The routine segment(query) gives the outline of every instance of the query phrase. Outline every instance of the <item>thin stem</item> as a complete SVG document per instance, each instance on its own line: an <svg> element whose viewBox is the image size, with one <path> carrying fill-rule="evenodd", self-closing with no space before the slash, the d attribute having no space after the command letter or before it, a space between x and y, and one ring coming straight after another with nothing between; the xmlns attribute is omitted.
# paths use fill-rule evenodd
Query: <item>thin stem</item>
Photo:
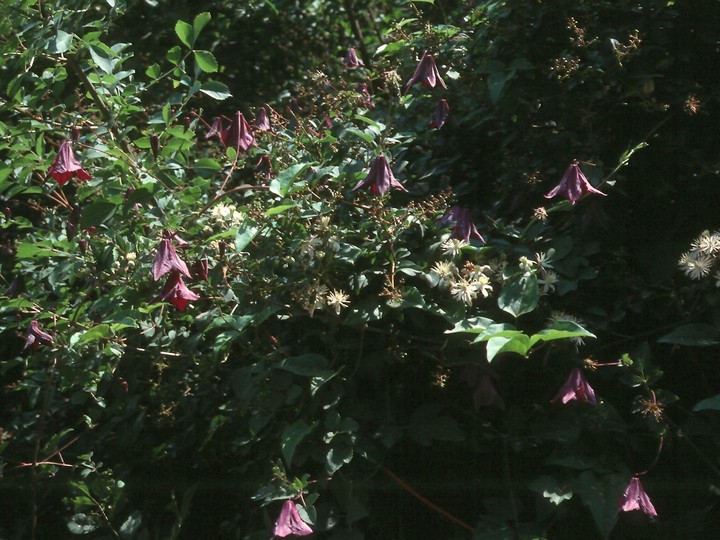
<svg viewBox="0 0 720 540"><path fill-rule="evenodd" d="M471 532L476 531L473 527L435 504L426 498L401 479L391 471L381 464L377 464L377 468L384 472L403 489L411 495L416 498L426 506L462 528Z"/></svg>

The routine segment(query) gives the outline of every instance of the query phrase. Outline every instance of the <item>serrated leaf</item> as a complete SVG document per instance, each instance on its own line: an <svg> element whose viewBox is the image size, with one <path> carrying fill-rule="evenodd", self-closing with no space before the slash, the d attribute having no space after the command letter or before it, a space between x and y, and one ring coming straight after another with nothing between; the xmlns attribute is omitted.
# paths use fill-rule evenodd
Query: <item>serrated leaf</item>
<svg viewBox="0 0 720 540"><path fill-rule="evenodd" d="M186 45L188 48L192 49L194 45L195 41L195 37L193 27L187 23L181 20L178 20L175 26L175 30L176 34L182 43Z"/></svg>
<svg viewBox="0 0 720 540"><path fill-rule="evenodd" d="M211 14L208 12L201 12L194 18L193 25L193 31L196 40L202 30L207 24L211 19Z"/></svg>
<svg viewBox="0 0 720 540"><path fill-rule="evenodd" d="M197 50L193 52L195 59L196 63L199 69L207 73L212 73L218 71L218 65L216 60L214 56L211 52L203 50Z"/></svg>

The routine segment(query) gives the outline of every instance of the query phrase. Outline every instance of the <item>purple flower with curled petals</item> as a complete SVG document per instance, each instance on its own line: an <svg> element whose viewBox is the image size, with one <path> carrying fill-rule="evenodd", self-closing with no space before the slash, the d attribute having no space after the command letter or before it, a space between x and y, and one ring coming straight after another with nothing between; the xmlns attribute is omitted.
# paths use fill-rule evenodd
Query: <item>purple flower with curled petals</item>
<svg viewBox="0 0 720 540"><path fill-rule="evenodd" d="M369 187L375 195L381 195L392 188L398 189L407 192L406 188L396 180L385 157L379 155L374 161L367 176L356 185L351 191Z"/></svg>
<svg viewBox="0 0 720 540"><path fill-rule="evenodd" d="M441 223L454 223L451 235L451 237L463 240L469 242L471 238L475 238L484 243L484 239L479 233L472 220L469 209L462 207L458 205L454 205L446 215L442 218Z"/></svg>
<svg viewBox="0 0 720 540"><path fill-rule="evenodd" d="M551 401L553 403L559 400L564 404L570 401L575 400L588 403L594 406L598 405L594 390L587 381L581 369L579 368L574 368L565 383L560 389L558 393Z"/></svg>
<svg viewBox="0 0 720 540"><path fill-rule="evenodd" d="M619 511L624 512L639 510L652 517L657 517L658 515L649 497L645 491L638 476L633 476L629 484L622 495L619 501Z"/></svg>
<svg viewBox="0 0 720 540"><path fill-rule="evenodd" d="M152 266L153 279L157 282L166 272L175 271L181 273L190 279L191 275L185 262L180 259L171 240L173 234L168 234L160 242L156 256Z"/></svg>
<svg viewBox="0 0 720 540"><path fill-rule="evenodd" d="M354 48L350 48L342 62L346 67L351 68L360 67L364 66L363 61L358 57L356 52Z"/></svg>
<svg viewBox="0 0 720 540"><path fill-rule="evenodd" d="M227 137L229 129L224 126L223 119L219 116L213 117L213 121L208 132L205 136L205 139L209 139L216 136L220 139L223 145L227 146Z"/></svg>
<svg viewBox="0 0 720 540"><path fill-rule="evenodd" d="M577 161L573 161L566 170L561 180L561 183L543 197L548 198L552 198L558 195L562 195L573 205L583 196L590 193L606 196L606 194L598 190L591 185L580 168Z"/></svg>
<svg viewBox="0 0 720 540"><path fill-rule="evenodd" d="M290 500L286 500L275 523L274 530L275 537L283 538L291 535L300 536L306 536L313 533L313 531L308 524L304 522L301 518L294 502Z"/></svg>
<svg viewBox="0 0 720 540"><path fill-rule="evenodd" d="M440 75L434 58L430 53L426 52L425 51L413 75L406 85L406 93L412 85L418 83L425 87L434 88L438 84L444 88L448 88Z"/></svg>
<svg viewBox="0 0 720 540"><path fill-rule="evenodd" d="M201 297L189 289L188 289L183 280L180 272L173 269L165 284L162 293L151 302L168 302L174 305L179 311L184 311L189 303L197 300Z"/></svg>
<svg viewBox="0 0 720 540"><path fill-rule="evenodd" d="M80 163L75 156L70 141L63 141L60 146L54 162L48 170L47 174L53 177L58 183L61 186L73 177L77 177L80 180L88 180L92 178L90 174L85 171Z"/></svg>
<svg viewBox="0 0 720 540"><path fill-rule="evenodd" d="M444 126L447 121L449 117L450 112L450 108L448 103L446 99L441 99L437 105L432 117L432 120L430 126L432 128L440 129Z"/></svg>
<svg viewBox="0 0 720 540"><path fill-rule="evenodd" d="M236 148L236 150L246 151L249 147L255 143L253 132L251 127L241 112L237 112L227 132L226 146Z"/></svg>
<svg viewBox="0 0 720 540"><path fill-rule="evenodd" d="M32 320L30 323L26 334L24 350L31 348L35 350L41 345L48 345L53 343L52 336L41 329L37 321Z"/></svg>

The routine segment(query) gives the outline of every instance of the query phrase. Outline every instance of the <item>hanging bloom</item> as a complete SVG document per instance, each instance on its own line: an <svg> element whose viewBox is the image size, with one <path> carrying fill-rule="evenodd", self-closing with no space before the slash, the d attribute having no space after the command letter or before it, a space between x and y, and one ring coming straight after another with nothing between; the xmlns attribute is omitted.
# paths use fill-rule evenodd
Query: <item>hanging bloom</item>
<svg viewBox="0 0 720 540"><path fill-rule="evenodd" d="M258 110L256 114L254 125L254 129L260 131L268 131L271 129L268 115L265 107L261 106Z"/></svg>
<svg viewBox="0 0 720 540"><path fill-rule="evenodd" d="M367 176L356 185L352 190L353 191L363 188L370 187L372 191L375 195L383 195L388 189L393 188L407 192L406 188L396 180L385 157L379 155L374 161Z"/></svg>
<svg viewBox="0 0 720 540"><path fill-rule="evenodd" d="M441 99L437 105L433 114L432 119L430 126L432 128L440 129L444 126L447 121L449 117L450 112L450 108L448 103L446 99Z"/></svg>
<svg viewBox="0 0 720 540"><path fill-rule="evenodd" d="M37 321L32 320L30 323L27 332L24 349L25 350L29 348L36 349L41 345L48 345L53 343L52 336L41 329Z"/></svg>
<svg viewBox="0 0 720 540"><path fill-rule="evenodd" d="M251 127L244 117L242 113L238 111L235 116L228 130L227 135L226 146L232 147L238 150L246 151L255 142Z"/></svg>
<svg viewBox="0 0 720 540"><path fill-rule="evenodd" d="M558 393L550 402L554 402L561 400L563 404L573 400L583 401L596 407L597 401L594 391L587 381L580 368L574 368L566 382L560 389Z"/></svg>
<svg viewBox="0 0 720 540"><path fill-rule="evenodd" d="M81 180L88 180L92 178L82 167L80 163L75 156L70 141L63 141L60 146L56 157L52 165L48 170L47 174L51 176L57 181L60 186L64 185L70 179L75 176Z"/></svg>
<svg viewBox="0 0 720 540"><path fill-rule="evenodd" d="M374 110L375 106L370 93L369 88L366 82L360 82L357 89L361 96L361 98L358 102L369 110Z"/></svg>
<svg viewBox="0 0 720 540"><path fill-rule="evenodd" d="M464 375L469 387L474 388L473 398L474 406L476 411L483 407L488 407L492 406L505 411L505 405L504 401L495 388L493 384L491 376L476 365L471 365L466 370Z"/></svg>
<svg viewBox="0 0 720 540"><path fill-rule="evenodd" d="M478 232L476 227L472 221L469 209L454 205L441 221L442 223L453 222L454 224L451 235L451 238L461 239L468 243L471 237L484 242L483 238Z"/></svg>
<svg viewBox="0 0 720 540"><path fill-rule="evenodd" d="M219 116L214 117L209 131L205 136L206 140L212 138L210 137L216 136L220 139L223 145L227 146L227 137L229 130L229 128L224 127L223 119Z"/></svg>
<svg viewBox="0 0 720 540"><path fill-rule="evenodd" d="M590 193L606 196L606 194L596 189L590 184L579 166L577 161L573 161L566 170L561 180L560 184L544 196L546 198L552 198L558 195L562 195L566 198L573 204L583 196Z"/></svg>
<svg viewBox="0 0 720 540"><path fill-rule="evenodd" d="M152 302L168 302L173 304L179 311L184 311L187 306L190 302L198 300L200 297L186 286L179 271L173 270L165 284L161 295L155 298Z"/></svg>
<svg viewBox="0 0 720 540"><path fill-rule="evenodd" d="M157 159L160 150L159 141L159 135L157 134L151 134L149 138L150 140L150 144L151 152L154 158Z"/></svg>
<svg viewBox="0 0 720 540"><path fill-rule="evenodd" d="M639 510L652 517L657 517L657 513L649 497L645 491L638 476L633 476L629 484L620 499L619 504L619 511L624 512Z"/></svg>
<svg viewBox="0 0 720 540"><path fill-rule="evenodd" d="M439 73L433 56L425 51L413 75L406 85L406 93L412 85L419 82L422 86L434 88L438 83L442 88L447 88L445 83Z"/></svg>
<svg viewBox="0 0 720 540"><path fill-rule="evenodd" d="M274 535L278 537L283 538L292 535L301 536L305 536L313 533L313 530L301 518L294 502L290 500L286 500L283 505L281 512L275 523L274 530Z"/></svg>
<svg viewBox="0 0 720 540"><path fill-rule="evenodd" d="M152 267L153 279L156 281L167 272L174 271L181 273L189 278L192 277L185 262L180 259L170 238L163 238L159 244L157 254Z"/></svg>
<svg viewBox="0 0 720 540"><path fill-rule="evenodd" d="M360 67L364 66L363 61L358 57L354 48L350 48L342 62L346 67L351 68Z"/></svg>

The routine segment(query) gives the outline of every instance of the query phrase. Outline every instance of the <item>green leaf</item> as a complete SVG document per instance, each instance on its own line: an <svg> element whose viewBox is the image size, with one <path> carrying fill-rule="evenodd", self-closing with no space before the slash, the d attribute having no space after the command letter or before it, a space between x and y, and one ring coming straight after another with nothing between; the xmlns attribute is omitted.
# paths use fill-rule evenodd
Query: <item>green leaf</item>
<svg viewBox="0 0 720 540"><path fill-rule="evenodd" d="M704 410L713 410L720 411L720 394L713 397L705 399L699 402L693 407L693 411L696 412Z"/></svg>
<svg viewBox="0 0 720 540"><path fill-rule="evenodd" d="M181 20L178 20L175 26L175 31L177 35L181 42L191 49L193 48L195 41L195 37L193 27L187 23Z"/></svg>
<svg viewBox="0 0 720 540"><path fill-rule="evenodd" d="M149 78L153 79L157 79L161 74L161 70L160 66L156 63L150 66L146 69L145 73Z"/></svg>
<svg viewBox="0 0 720 540"><path fill-rule="evenodd" d="M87 228L91 226L98 226L109 220L114 215L118 208L117 204L104 200L96 200L83 209L83 214L80 223L81 228Z"/></svg>
<svg viewBox="0 0 720 540"><path fill-rule="evenodd" d="M101 48L93 45L89 45L88 49L93 60L100 69L107 74L112 74L114 69L115 62L114 60L107 50Z"/></svg>
<svg viewBox="0 0 720 540"><path fill-rule="evenodd" d="M659 343L675 344L679 345L705 347L716 345L720 342L718 338L718 328L712 325L699 323L683 325L658 339Z"/></svg>
<svg viewBox="0 0 720 540"><path fill-rule="evenodd" d="M49 47L52 53L57 54L62 54L66 52L71 48L73 39L73 34L68 33L58 29L55 38L50 40Z"/></svg>
<svg viewBox="0 0 720 540"><path fill-rule="evenodd" d="M312 424L308 424L302 420L299 420L285 428L281 436L281 451L288 467L291 467L294 454L298 444L309 434L311 433L317 424L317 422L313 422Z"/></svg>
<svg viewBox="0 0 720 540"><path fill-rule="evenodd" d="M202 30L207 24L211 19L211 14L208 12L201 12L194 18L193 25L193 32L196 40Z"/></svg>
<svg viewBox="0 0 720 540"><path fill-rule="evenodd" d="M270 182L269 189L272 193L281 196L285 196L289 190L292 184L301 171L308 167L309 163L299 163L290 166L279 174Z"/></svg>
<svg viewBox="0 0 720 540"><path fill-rule="evenodd" d="M208 81L203 83L200 89L200 92L214 99L221 101L233 96L232 95L227 86L221 82L215 81Z"/></svg>
<svg viewBox="0 0 720 540"><path fill-rule="evenodd" d="M345 434L344 436L333 438L333 446L327 454L325 468L328 474L331 476L344 465L350 463L353 457L354 450L351 436Z"/></svg>
<svg viewBox="0 0 720 540"><path fill-rule="evenodd" d="M455 324L455 327L445 332L446 333L456 333L460 332L475 333L479 334L485 332L488 327L493 324L493 321L484 317L475 317L468 319L464 319Z"/></svg>
<svg viewBox="0 0 720 540"><path fill-rule="evenodd" d="M512 76L512 72L493 72L487 78L487 83L490 99L493 104L497 104L501 97L505 86L507 82Z"/></svg>
<svg viewBox="0 0 720 540"><path fill-rule="evenodd" d="M83 333L78 340L78 342L81 346L90 342L100 340L112 335L111 327L107 324L100 324Z"/></svg>
<svg viewBox="0 0 720 540"><path fill-rule="evenodd" d="M539 300L539 294L536 275L532 273L526 273L521 276L509 279L507 284L503 288L498 298L498 307L516 317L531 312L536 308Z"/></svg>
<svg viewBox="0 0 720 540"><path fill-rule="evenodd" d="M577 323L570 321L561 320L555 322L549 327L535 334L530 337L530 348L540 341L549 341L563 339L567 339L575 337L586 337L595 338L596 336L585 329Z"/></svg>
<svg viewBox="0 0 720 540"><path fill-rule="evenodd" d="M194 53L195 60L198 68L204 72L208 73L212 73L218 71L218 65L216 60L212 53L208 51L202 50L195 50Z"/></svg>
<svg viewBox="0 0 720 540"><path fill-rule="evenodd" d="M285 204L283 205L276 206L267 210L265 214L268 218L269 217L280 214L292 208L297 207L297 204Z"/></svg>
<svg viewBox="0 0 720 540"><path fill-rule="evenodd" d="M487 358L488 362L492 361L497 354L504 352L511 352L516 353L522 356L526 356L527 352L530 348L530 338L526 335L521 333L512 337L493 337L488 340L487 345Z"/></svg>
<svg viewBox="0 0 720 540"><path fill-rule="evenodd" d="M41 257L49 257L57 255L58 251L49 246L39 243L27 241L22 243L17 247L16 256L19 259L27 259Z"/></svg>
<svg viewBox="0 0 720 540"><path fill-rule="evenodd" d="M169 62L173 64L178 64L182 55L180 46L174 46L167 51L166 57Z"/></svg>
<svg viewBox="0 0 720 540"><path fill-rule="evenodd" d="M253 222L247 221L241 224L238 228L235 237L235 246L236 252L240 252L252 241L259 231L259 229Z"/></svg>

